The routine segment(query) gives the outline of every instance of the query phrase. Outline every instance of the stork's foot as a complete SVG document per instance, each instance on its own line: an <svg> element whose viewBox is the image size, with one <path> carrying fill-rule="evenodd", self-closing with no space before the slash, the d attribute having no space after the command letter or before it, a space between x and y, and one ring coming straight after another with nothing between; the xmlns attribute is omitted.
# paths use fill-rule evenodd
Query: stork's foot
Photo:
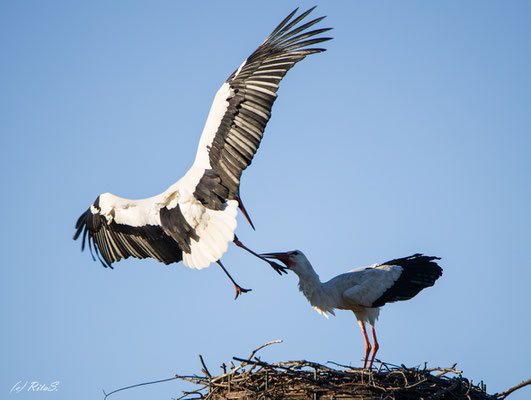
<svg viewBox="0 0 531 400"><path fill-rule="evenodd" d="M247 247L235 236L233 241L238 247L242 248L257 257L266 262L280 275L283 273L287 274L287 268L283 266L282 266L275 262L270 260L255 252Z"/></svg>
<svg viewBox="0 0 531 400"><path fill-rule="evenodd" d="M236 294L234 300L236 300L238 298L240 294L245 293L252 291L252 289L247 289L243 288L240 286L236 284L235 283L235 288Z"/></svg>
<svg viewBox="0 0 531 400"><path fill-rule="evenodd" d="M284 274L283 273L287 274L287 268L275 262L274 262L262 257L259 257L263 260L269 263L270 266L280 275Z"/></svg>
<svg viewBox="0 0 531 400"><path fill-rule="evenodd" d="M234 300L236 300L240 294L249 292L254 289L245 289L238 285L238 286L233 287L236 289L236 296L234 296Z"/></svg>
<svg viewBox="0 0 531 400"><path fill-rule="evenodd" d="M373 343L372 350L372 354L369 365L368 369L371 369L374 361L375 360L375 356L379 348L379 344L376 337L375 329L373 323L371 323L371 328Z"/></svg>
<svg viewBox="0 0 531 400"><path fill-rule="evenodd" d="M373 358L370 363L367 369L372 370L373 368L375 369L379 369L376 367L373 367L374 362L376 361L377 363L381 363L381 360L374 358Z"/></svg>
<svg viewBox="0 0 531 400"><path fill-rule="evenodd" d="M246 293L252 290L243 288L238 284L235 281L229 273L221 262L222 261L218 260L217 263L222 269L227 276L233 284L235 288L236 292L235 299L236 300L241 293Z"/></svg>

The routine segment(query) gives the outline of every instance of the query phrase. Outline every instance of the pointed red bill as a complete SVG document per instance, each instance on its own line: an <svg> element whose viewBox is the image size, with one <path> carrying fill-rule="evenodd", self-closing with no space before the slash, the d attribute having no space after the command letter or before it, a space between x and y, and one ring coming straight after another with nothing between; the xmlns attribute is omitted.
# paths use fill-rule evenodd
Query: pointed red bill
<svg viewBox="0 0 531 400"><path fill-rule="evenodd" d="M289 268L291 262L289 258L289 253L285 252L275 252L273 253L263 253L259 255L263 257L263 258L270 259L274 259L278 260L282 262Z"/></svg>
<svg viewBox="0 0 531 400"><path fill-rule="evenodd" d="M239 195L237 195L236 197L235 195L235 200L237 200L239 209L240 209L242 213L246 218L253 230L255 230L254 224L253 223L243 204L243 203Z"/></svg>

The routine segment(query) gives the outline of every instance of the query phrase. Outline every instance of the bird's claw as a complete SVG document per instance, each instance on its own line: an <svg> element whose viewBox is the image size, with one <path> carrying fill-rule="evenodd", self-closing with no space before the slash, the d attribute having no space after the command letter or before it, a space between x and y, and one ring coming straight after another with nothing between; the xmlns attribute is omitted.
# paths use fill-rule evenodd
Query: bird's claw
<svg viewBox="0 0 531 400"><path fill-rule="evenodd" d="M279 264L267 259L263 258L266 262L267 261L270 265L279 275L286 274L288 273L286 267L279 265Z"/></svg>
<svg viewBox="0 0 531 400"><path fill-rule="evenodd" d="M239 296L240 294L249 292L253 289L247 289L240 287L242 286L237 285L235 286L236 294L234 300L236 300Z"/></svg>

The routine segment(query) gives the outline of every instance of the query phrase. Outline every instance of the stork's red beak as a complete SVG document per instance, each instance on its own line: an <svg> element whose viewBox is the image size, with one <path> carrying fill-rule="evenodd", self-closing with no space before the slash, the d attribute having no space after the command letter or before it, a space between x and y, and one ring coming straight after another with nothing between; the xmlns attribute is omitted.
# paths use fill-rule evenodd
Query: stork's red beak
<svg viewBox="0 0 531 400"><path fill-rule="evenodd" d="M270 259L275 259L281 261L288 268L290 268L292 264L289 257L289 253L282 252L278 252L276 253L265 253L261 254L262 257Z"/></svg>

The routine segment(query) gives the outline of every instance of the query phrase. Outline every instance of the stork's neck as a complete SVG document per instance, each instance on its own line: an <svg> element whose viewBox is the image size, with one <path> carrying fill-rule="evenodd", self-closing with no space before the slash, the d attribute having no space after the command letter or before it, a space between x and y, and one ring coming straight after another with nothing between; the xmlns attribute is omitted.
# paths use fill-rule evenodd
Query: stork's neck
<svg viewBox="0 0 531 400"><path fill-rule="evenodd" d="M337 306L337 300L327 289L326 284L321 283L319 277L307 259L303 256L303 258L298 260L295 266L289 268L299 276L299 288L315 310L328 318L327 312L334 315L334 310Z"/></svg>
<svg viewBox="0 0 531 400"><path fill-rule="evenodd" d="M313 306L315 300L319 297L323 290L323 286L318 275L315 271L310 263L306 259L306 262L301 264L298 268L293 268L293 271L298 275L299 279L299 288L300 290L310 302Z"/></svg>

